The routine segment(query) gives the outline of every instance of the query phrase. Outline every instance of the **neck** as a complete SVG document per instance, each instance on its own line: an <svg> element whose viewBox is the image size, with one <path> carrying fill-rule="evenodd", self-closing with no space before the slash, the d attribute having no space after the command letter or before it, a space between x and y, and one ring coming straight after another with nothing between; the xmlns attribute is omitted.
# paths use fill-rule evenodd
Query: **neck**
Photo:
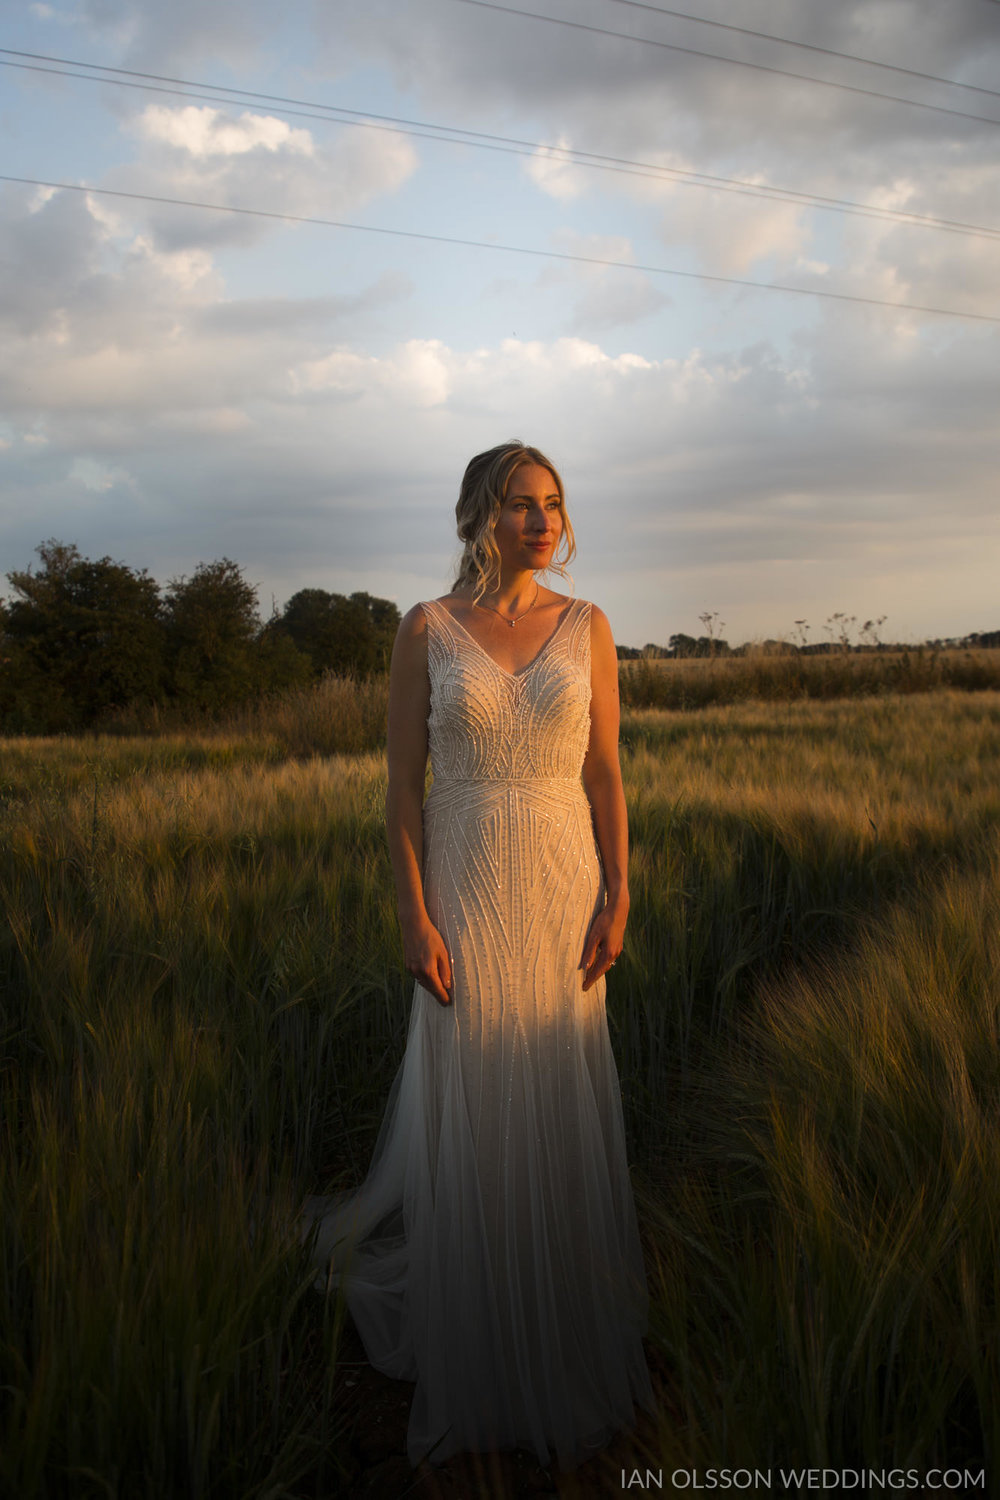
<svg viewBox="0 0 1000 1500"><path fill-rule="evenodd" d="M528 569L511 572L503 571L497 588L482 596L483 601L496 608L508 613L516 613L530 605L537 596L539 585L534 569Z"/></svg>

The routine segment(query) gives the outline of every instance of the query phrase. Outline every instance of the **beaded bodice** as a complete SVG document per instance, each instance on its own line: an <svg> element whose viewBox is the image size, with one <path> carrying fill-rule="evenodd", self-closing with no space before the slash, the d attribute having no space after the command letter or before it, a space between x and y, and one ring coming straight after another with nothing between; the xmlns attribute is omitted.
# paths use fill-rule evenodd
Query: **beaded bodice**
<svg viewBox="0 0 1000 1500"><path fill-rule="evenodd" d="M431 691L428 727L430 753L435 785L447 780L579 780L590 734L590 604L576 599L568 605L556 629L529 664L514 674L502 668L443 606L434 600L422 606L428 619L428 663Z"/></svg>

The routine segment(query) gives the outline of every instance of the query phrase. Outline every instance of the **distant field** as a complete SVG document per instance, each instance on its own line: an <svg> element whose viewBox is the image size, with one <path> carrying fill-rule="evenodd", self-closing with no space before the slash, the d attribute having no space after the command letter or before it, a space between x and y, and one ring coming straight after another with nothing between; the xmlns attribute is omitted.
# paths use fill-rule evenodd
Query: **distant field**
<svg viewBox="0 0 1000 1500"><path fill-rule="evenodd" d="M352 697L345 685L213 733L0 742L0 979L5 997L0 1032L0 1493L14 1496L305 1497L351 1491L354 1456L333 1392L341 1309L313 1292L295 1217L305 1194L359 1180L404 1043L410 984L401 964L382 823L385 771L379 740L384 684ZM1000 1421L1000 691L984 689L708 706L696 712L629 708L622 727L632 838L633 916L608 998L653 1296L649 1346L664 1414L657 1440L635 1460L665 1468L777 1464L997 1467ZM729 663L636 664L693 681ZM355 753L316 756L348 733Z"/></svg>
<svg viewBox="0 0 1000 1500"><path fill-rule="evenodd" d="M622 705L626 710L652 708L682 711L730 703L833 700L936 692L943 688L973 692L1000 690L1000 649L931 651L916 647L912 652L838 653L827 656L793 656L766 654L713 659L643 659L619 662ZM211 737L243 744L253 739L275 756L361 752L385 746L388 677L377 675L363 680L330 676L313 685L287 690L228 713L211 731ZM203 739L208 731L204 719L191 723L171 709L122 710L107 721L105 733L131 738L170 735Z"/></svg>
<svg viewBox="0 0 1000 1500"><path fill-rule="evenodd" d="M944 687L970 691L1000 689L1000 649L945 650L917 647L903 651L834 652L820 655L777 654L763 650L741 657L628 660L620 663L621 699L626 706L689 709L713 704L751 700L777 701L836 698L933 691Z"/></svg>

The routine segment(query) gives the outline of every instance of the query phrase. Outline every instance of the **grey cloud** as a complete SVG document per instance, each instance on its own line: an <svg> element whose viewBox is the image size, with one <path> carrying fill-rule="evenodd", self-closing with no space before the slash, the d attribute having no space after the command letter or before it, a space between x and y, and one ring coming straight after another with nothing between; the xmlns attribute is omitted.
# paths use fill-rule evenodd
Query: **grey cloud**
<svg viewBox="0 0 1000 1500"><path fill-rule="evenodd" d="M273 9L262 0L170 0L168 5L155 0L82 0L81 13L92 33L102 41L116 43L124 49L127 65L167 73L187 64L224 62L237 65L252 61L265 42L273 22Z"/></svg>
<svg viewBox="0 0 1000 1500"><path fill-rule="evenodd" d="M35 198L34 189L4 185L0 190L0 259L5 267L0 283L0 316L8 328L25 335L49 327L62 306L77 299L95 273L102 236L81 194L58 193L32 213L30 206Z"/></svg>
<svg viewBox="0 0 1000 1500"><path fill-rule="evenodd" d="M405 273L387 272L379 277L371 286L356 294L295 299L283 298L253 298L214 303L196 312L196 322L205 335L247 336L258 337L279 334L304 334L314 338L324 332L331 323L358 318L391 306L414 295L414 283Z"/></svg>
<svg viewBox="0 0 1000 1500"><path fill-rule="evenodd" d="M570 331L585 336L591 336L612 329L632 325L671 305L672 299L644 277L637 274L610 280L596 280L584 290L577 300L570 324Z"/></svg>
<svg viewBox="0 0 1000 1500"><path fill-rule="evenodd" d="M591 144L595 134L618 145L679 144L730 154L736 143L768 142L794 152L804 141L868 142L917 135L937 142L945 135L991 134L993 127L984 127L701 59L440 0L429 0L417 10L392 0L370 0L363 10L342 0L318 8L316 25L329 58L342 51L344 38L394 68L399 85L431 104L459 109L470 125L487 107L509 115L516 109ZM989 84L988 55L1000 49L995 17L980 6L938 7L931 13L915 0L876 10L868 0L832 7L824 0L806 0L782 13L772 5L741 6L738 23L930 72L959 77L966 70ZM969 96L873 69L843 63L669 19L636 15L592 1L561 11L567 18L841 81L945 103L956 93L963 109Z"/></svg>

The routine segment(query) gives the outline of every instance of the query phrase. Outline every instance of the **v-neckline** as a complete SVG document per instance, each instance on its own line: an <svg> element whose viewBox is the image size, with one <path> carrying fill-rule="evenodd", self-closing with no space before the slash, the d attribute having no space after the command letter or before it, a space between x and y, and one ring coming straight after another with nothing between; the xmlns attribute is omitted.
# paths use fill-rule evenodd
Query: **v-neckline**
<svg viewBox="0 0 1000 1500"><path fill-rule="evenodd" d="M513 680L519 680L525 677L539 662L560 633L566 621L579 601L571 599L561 615L553 631L530 661L516 672L512 672L500 665L495 659L467 628L442 604L437 600L433 601L442 612L447 616L449 621L503 676Z"/></svg>

